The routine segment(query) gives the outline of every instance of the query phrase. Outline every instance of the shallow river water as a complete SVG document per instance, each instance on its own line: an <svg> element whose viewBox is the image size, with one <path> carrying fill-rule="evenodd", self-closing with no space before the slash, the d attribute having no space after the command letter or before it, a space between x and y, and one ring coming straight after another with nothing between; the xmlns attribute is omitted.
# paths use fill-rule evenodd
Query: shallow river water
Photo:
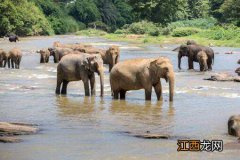
<svg viewBox="0 0 240 160"><path fill-rule="evenodd" d="M177 53L170 51L177 45L167 45L162 48L158 45L143 46L122 42L112 42L99 38L93 38L74 36L56 36L52 37L35 37L21 40L17 45L0 39L0 47L7 50L15 46L20 47L24 53L20 70L0 69L0 121L21 122L38 124L41 131L38 135L22 136L23 142L14 144L0 144L0 160L68 160L91 159L95 160L108 159L120 160L133 159L222 159L239 159L240 155L239 150L225 150L221 152L177 152L177 139L192 139L207 140L220 139L225 143L236 141L236 138L227 135L227 120L231 115L240 113L240 84L232 82L218 82L206 81L202 80L215 72L228 72L233 73L238 66L236 62L240 58L240 54L227 55L223 52L232 51L240 51L240 48L212 48L217 52L212 72L203 73L196 71L187 71L187 58L182 59L182 68L186 69L180 72L177 68ZM149 57L168 56L173 63L176 73L175 95L173 104L168 102L168 84L162 80L164 102L157 102L155 94L153 93L151 102L145 102L143 90L127 92L126 101L120 101L112 100L110 93L108 66L105 66L105 98L99 98L99 81L97 77L97 97L84 97L83 82L73 82L69 84L67 96L55 96L56 74L56 66L51 59L49 64L39 64L39 55L33 52L39 49L51 46L54 41L59 41L63 43L89 43L101 48L106 48L113 44L119 45L121 50L121 61L138 57ZM145 133L148 130L152 133L169 134L173 138L160 140L142 139L126 134L126 132ZM197 63L194 69L198 69Z"/></svg>

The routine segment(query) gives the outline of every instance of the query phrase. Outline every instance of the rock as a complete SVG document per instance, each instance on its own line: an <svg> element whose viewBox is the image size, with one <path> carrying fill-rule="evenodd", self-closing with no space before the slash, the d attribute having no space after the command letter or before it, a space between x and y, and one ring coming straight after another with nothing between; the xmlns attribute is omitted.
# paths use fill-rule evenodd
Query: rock
<svg viewBox="0 0 240 160"><path fill-rule="evenodd" d="M240 58L237 63L240 64Z"/></svg>
<svg viewBox="0 0 240 160"><path fill-rule="evenodd" d="M1 138L0 136L0 142L5 143L17 143L22 141L22 140L15 137L6 136L2 136Z"/></svg>
<svg viewBox="0 0 240 160"><path fill-rule="evenodd" d="M236 69L235 72L236 73L237 73L239 77L240 75L240 67Z"/></svg>
<svg viewBox="0 0 240 160"><path fill-rule="evenodd" d="M150 133L150 131L146 131L145 133L140 133L128 132L124 132L124 133L134 137L146 139L169 139L170 137L169 135L163 134L159 134L155 133L157 134Z"/></svg>
<svg viewBox="0 0 240 160"><path fill-rule="evenodd" d="M18 123L14 123L0 122L0 142L8 143L19 142L22 140L17 138L14 136L21 135L25 135L34 134L38 132L40 130L37 128L33 126L36 126L32 124Z"/></svg>
<svg viewBox="0 0 240 160"><path fill-rule="evenodd" d="M224 145L224 149L231 150L239 150L240 148L240 140L237 140L239 141L227 143Z"/></svg>
<svg viewBox="0 0 240 160"><path fill-rule="evenodd" d="M217 74L213 75L209 78L205 78L204 80L217 81L224 81L222 82L227 81L232 81L239 82L240 81L240 77L234 76L228 73L215 73Z"/></svg>

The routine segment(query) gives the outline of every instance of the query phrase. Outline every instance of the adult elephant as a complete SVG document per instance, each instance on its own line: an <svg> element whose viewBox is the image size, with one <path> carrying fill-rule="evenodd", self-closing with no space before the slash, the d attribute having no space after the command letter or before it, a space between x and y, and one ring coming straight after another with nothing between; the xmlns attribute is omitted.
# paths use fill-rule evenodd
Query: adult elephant
<svg viewBox="0 0 240 160"><path fill-rule="evenodd" d="M11 49L9 52L9 53L8 61L9 65L11 60L11 67L16 69L20 69L20 64L22 56L22 53L20 49L15 47L16 48Z"/></svg>
<svg viewBox="0 0 240 160"><path fill-rule="evenodd" d="M183 56L187 56L188 58L188 69L194 69L193 62L198 62L197 54L201 51L203 51L207 54L208 60L207 59L208 70L212 70L212 66L214 59L214 51L209 47L202 46L198 45L181 45L179 50L178 57L178 68L181 69L181 59Z"/></svg>
<svg viewBox="0 0 240 160"><path fill-rule="evenodd" d="M120 50L118 46L111 46L109 49L105 50L100 49L91 47L80 47L74 50L78 50L78 51L90 54L100 54L103 60L104 65L105 64L108 64L109 66L109 72L110 72L113 66L119 62L120 54Z"/></svg>
<svg viewBox="0 0 240 160"><path fill-rule="evenodd" d="M68 54L73 51L73 50L69 48L65 48L55 47L53 48L48 48L48 49L50 53L50 55L54 57L54 63L58 63L60 61L62 57Z"/></svg>
<svg viewBox="0 0 240 160"><path fill-rule="evenodd" d="M11 42L15 42L20 40L19 39L17 35L10 35L9 37L9 41Z"/></svg>
<svg viewBox="0 0 240 160"><path fill-rule="evenodd" d="M36 52L40 54L40 63L48 63L49 61L49 59L50 55L51 55L49 50L47 49L42 49Z"/></svg>
<svg viewBox="0 0 240 160"><path fill-rule="evenodd" d="M66 94L67 92L67 86L70 81L77 81L82 80L84 84L85 94L85 96L90 96L89 87L89 82L90 80L91 92L91 96L95 95L95 77L94 72L98 73L100 75L101 91L101 96L103 96L104 88L104 75L103 62L100 56L98 55L91 55L83 53L81 54L69 54L65 56L62 59L58 65L57 70L57 79L56 94L60 94L60 88L61 90L61 95L62 94ZM61 84L62 86L62 90L61 88Z"/></svg>
<svg viewBox="0 0 240 160"><path fill-rule="evenodd" d="M8 62L8 58L9 56L8 52L7 52L2 49L0 49L0 67L6 67L6 63ZM8 64L9 66L10 69L10 64Z"/></svg>
<svg viewBox="0 0 240 160"><path fill-rule="evenodd" d="M110 82L113 95L114 99L118 99L120 93L120 99L125 99L126 92L130 90L134 90L145 89L145 100L151 100L152 88L153 86L158 100L162 100L162 88L160 78L164 78L168 82L169 80L169 94L170 92L169 100L173 102L174 86L174 72L173 67L169 59L165 57L158 57L160 58L142 59L134 59L121 62L115 65L112 69L110 75Z"/></svg>

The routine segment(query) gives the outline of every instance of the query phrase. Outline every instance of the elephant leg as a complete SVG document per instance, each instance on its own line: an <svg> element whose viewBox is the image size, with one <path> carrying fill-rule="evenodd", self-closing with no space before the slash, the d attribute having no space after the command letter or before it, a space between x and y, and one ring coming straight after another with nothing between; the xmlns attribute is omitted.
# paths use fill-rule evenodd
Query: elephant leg
<svg viewBox="0 0 240 160"><path fill-rule="evenodd" d="M155 92L158 100L162 101L163 97L162 99L162 90L161 81L158 82L160 83L157 83L154 87Z"/></svg>
<svg viewBox="0 0 240 160"><path fill-rule="evenodd" d="M93 74L88 78L90 78L90 82L91 92L91 96L97 95L96 94L96 90L95 79L95 75Z"/></svg>
<svg viewBox="0 0 240 160"><path fill-rule="evenodd" d="M14 68L14 61L15 60L11 59L11 67Z"/></svg>
<svg viewBox="0 0 240 160"><path fill-rule="evenodd" d="M200 64L199 63L200 71L203 71L204 70L204 66Z"/></svg>
<svg viewBox="0 0 240 160"><path fill-rule="evenodd" d="M84 81L84 86L85 92L85 96L90 96L89 87L89 80L88 79Z"/></svg>
<svg viewBox="0 0 240 160"><path fill-rule="evenodd" d="M125 90L121 90L120 93L120 99L125 99L126 95L126 91Z"/></svg>
<svg viewBox="0 0 240 160"><path fill-rule="evenodd" d="M210 59L212 58L208 59L207 63L208 67L208 70L211 71L212 69L212 59Z"/></svg>
<svg viewBox="0 0 240 160"><path fill-rule="evenodd" d="M113 91L113 95L114 99L119 99L119 91Z"/></svg>
<svg viewBox="0 0 240 160"><path fill-rule="evenodd" d="M189 57L188 58L188 62L189 70L192 69L194 69L193 60L193 58Z"/></svg>
<svg viewBox="0 0 240 160"><path fill-rule="evenodd" d="M8 65L8 68L10 68L10 59L9 58L7 59L8 63L7 61Z"/></svg>
<svg viewBox="0 0 240 160"><path fill-rule="evenodd" d="M3 67L5 68L8 60L4 60L4 64Z"/></svg>
<svg viewBox="0 0 240 160"><path fill-rule="evenodd" d="M151 88L145 89L145 100L151 100L152 89L152 85Z"/></svg>
<svg viewBox="0 0 240 160"><path fill-rule="evenodd" d="M49 61L49 55L46 59L46 63L50 62Z"/></svg>
<svg viewBox="0 0 240 160"><path fill-rule="evenodd" d="M109 74L111 70L112 69L113 65L109 64Z"/></svg>
<svg viewBox="0 0 240 160"><path fill-rule="evenodd" d="M57 78L57 84L56 88L55 93L59 95L60 93L61 84L63 83L63 80L58 77Z"/></svg>
<svg viewBox="0 0 240 160"><path fill-rule="evenodd" d="M61 94L66 95L67 93L67 86L69 82L69 81L64 80L63 83L62 87Z"/></svg>

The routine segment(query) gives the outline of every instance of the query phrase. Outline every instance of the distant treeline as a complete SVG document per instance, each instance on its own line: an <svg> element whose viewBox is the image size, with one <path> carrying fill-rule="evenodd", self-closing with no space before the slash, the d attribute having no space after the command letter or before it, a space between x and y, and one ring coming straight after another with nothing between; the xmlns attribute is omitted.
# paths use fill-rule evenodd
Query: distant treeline
<svg viewBox="0 0 240 160"><path fill-rule="evenodd" d="M145 20L164 26L172 22L195 19L201 18L214 17L219 24L224 23L229 23L240 27L240 0L0 0L0 36L4 36L8 33L14 33L21 36L43 35L62 34L74 32L87 28L92 28L101 29L108 32L113 32L127 24L140 21Z"/></svg>

